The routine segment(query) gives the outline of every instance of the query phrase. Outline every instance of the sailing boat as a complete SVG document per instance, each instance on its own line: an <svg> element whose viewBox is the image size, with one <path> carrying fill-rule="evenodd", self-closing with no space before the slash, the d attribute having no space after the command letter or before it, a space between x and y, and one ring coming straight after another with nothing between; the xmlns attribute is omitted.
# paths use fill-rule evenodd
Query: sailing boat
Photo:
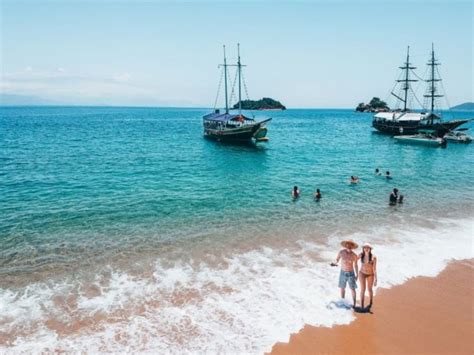
<svg viewBox="0 0 474 355"><path fill-rule="evenodd" d="M436 83L442 80L436 74L437 72L436 67L441 64L435 59L434 48L432 44L431 57L427 64L430 70L429 78L425 81L428 85L426 93L424 97L428 100L430 108L428 112L412 112L408 107L408 97L409 91L413 91L411 87L411 83L419 81L409 74L416 68L410 62L410 47L408 47L406 61L403 66L399 67L402 71L404 77L396 82L401 84L402 94L391 93L394 97L403 103L403 109L390 112L381 112L376 114L373 119L372 126L381 132L393 135L412 135L417 133L421 129L434 131L437 137L442 137L448 132L469 121L470 120L459 120L443 121L440 115L435 113L435 100L444 96L437 91Z"/></svg>
<svg viewBox="0 0 474 355"><path fill-rule="evenodd" d="M272 119L270 118L258 122L254 119L243 115L241 104L241 91L242 65L240 59L240 46L238 43L238 59L237 64L227 64L225 46L224 46L224 63L219 66L223 68L224 73L225 91L225 112L221 113L219 109L215 109L214 112L203 116L204 136L210 139L226 142L259 142L269 140L266 136L267 132L266 124ZM237 66L238 82L238 114L229 114L227 73L228 67L232 66Z"/></svg>

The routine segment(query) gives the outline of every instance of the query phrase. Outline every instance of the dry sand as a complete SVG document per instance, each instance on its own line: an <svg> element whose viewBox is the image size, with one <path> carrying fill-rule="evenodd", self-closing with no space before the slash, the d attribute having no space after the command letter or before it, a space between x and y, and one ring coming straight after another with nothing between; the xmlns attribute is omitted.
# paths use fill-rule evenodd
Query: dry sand
<svg viewBox="0 0 474 355"><path fill-rule="evenodd" d="M380 289L374 298L373 313L356 313L356 320L350 324L329 328L306 326L298 333L291 336L289 343L277 343L272 350L272 354L470 354L474 354L474 321L473 317L474 259L450 263L444 271L434 278L419 277L408 280L405 284L388 289Z"/></svg>

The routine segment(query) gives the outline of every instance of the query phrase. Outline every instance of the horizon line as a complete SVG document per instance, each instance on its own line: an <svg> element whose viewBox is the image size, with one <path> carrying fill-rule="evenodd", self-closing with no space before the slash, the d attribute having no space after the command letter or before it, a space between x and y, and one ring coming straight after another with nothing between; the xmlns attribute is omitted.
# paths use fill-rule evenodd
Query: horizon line
<svg viewBox="0 0 474 355"><path fill-rule="evenodd" d="M213 110L214 108L206 106L173 106L141 105L128 105L88 104L1 104L0 102L0 107L101 107L106 108L110 107L131 108L168 108L191 109L206 109ZM349 110L353 110L349 107L292 107L290 108L286 108L286 110L311 109L330 109ZM267 110L242 110L245 111L286 111L277 109L274 110L271 109ZM239 109L229 109L229 111L235 110Z"/></svg>
<svg viewBox="0 0 474 355"><path fill-rule="evenodd" d="M149 105L125 105L103 104L4 104L0 103L0 108L17 107L91 107L114 108L112 107L121 108L154 108L161 109L159 108L176 109L207 109L212 110L216 109L206 106L171 106L163 105L165 106ZM242 110L245 111L274 111L297 110L313 109L336 110L355 110L355 108L347 107L288 107L284 110L274 109L264 110ZM474 102L467 101L447 108L443 108L438 111L450 111L454 107L466 104L474 103ZM417 111L424 110L421 108L419 109L414 109L411 111ZM229 109L229 111L235 111L239 109ZM220 108L222 110L226 108Z"/></svg>

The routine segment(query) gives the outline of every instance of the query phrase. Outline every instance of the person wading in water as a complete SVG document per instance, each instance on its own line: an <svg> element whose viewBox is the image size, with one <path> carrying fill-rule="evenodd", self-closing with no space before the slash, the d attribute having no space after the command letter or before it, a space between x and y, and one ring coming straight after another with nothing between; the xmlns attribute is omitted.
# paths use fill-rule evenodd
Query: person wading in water
<svg viewBox="0 0 474 355"><path fill-rule="evenodd" d="M316 191L315 196L314 194L314 199L319 202L319 200L320 200L322 196L319 187Z"/></svg>
<svg viewBox="0 0 474 355"><path fill-rule="evenodd" d="M394 188L390 195L389 200L389 205L393 205L392 206L397 204L398 196L398 189L396 188Z"/></svg>
<svg viewBox="0 0 474 355"><path fill-rule="evenodd" d="M377 259L372 253L373 247L368 243L364 243L362 247L362 252L359 257L361 264L359 275L360 293L360 300L361 308L364 308L365 294L366 289L368 290L369 298L369 303L368 308L370 309L373 303L373 286L377 286L377 273L376 269Z"/></svg>
<svg viewBox="0 0 474 355"><path fill-rule="evenodd" d="M294 186L294 187L291 194L293 200L294 200L298 199L300 195L300 191L297 186Z"/></svg>
<svg viewBox="0 0 474 355"><path fill-rule="evenodd" d="M341 242L341 245L345 248L339 252L336 258L336 262L329 264L332 266L337 266L340 259L341 261L341 269L339 279L339 286L340 290L341 298L345 299L345 289L348 282L353 298L353 308L356 304L356 291L357 286L356 284L358 272L358 267L357 263L358 257L352 250L358 248L358 244L351 240L346 240Z"/></svg>

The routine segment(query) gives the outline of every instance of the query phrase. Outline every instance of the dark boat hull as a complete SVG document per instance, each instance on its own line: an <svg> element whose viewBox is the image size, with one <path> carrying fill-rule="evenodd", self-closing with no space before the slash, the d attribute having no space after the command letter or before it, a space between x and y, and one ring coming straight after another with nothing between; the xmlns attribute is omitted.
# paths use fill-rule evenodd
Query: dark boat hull
<svg viewBox="0 0 474 355"><path fill-rule="evenodd" d="M266 123L272 120L269 118L262 121L250 124L246 124L236 127L226 127L227 125L206 125L206 121L204 124L204 137L210 139L223 142L247 143L252 142L267 141L266 136L267 132Z"/></svg>
<svg viewBox="0 0 474 355"><path fill-rule="evenodd" d="M245 142L249 142L253 140L255 134L261 126L256 124L255 126L238 129L227 130L207 129L204 130L204 136L209 139L217 141L228 142L239 142L237 143Z"/></svg>
<svg viewBox="0 0 474 355"><path fill-rule="evenodd" d="M387 121L373 120L372 126L382 133L392 135L413 135L417 133L421 129L427 129L436 131L436 132L439 137L443 137L448 132L455 129L470 120L456 120L441 122L437 122L430 124L422 124L418 121Z"/></svg>

